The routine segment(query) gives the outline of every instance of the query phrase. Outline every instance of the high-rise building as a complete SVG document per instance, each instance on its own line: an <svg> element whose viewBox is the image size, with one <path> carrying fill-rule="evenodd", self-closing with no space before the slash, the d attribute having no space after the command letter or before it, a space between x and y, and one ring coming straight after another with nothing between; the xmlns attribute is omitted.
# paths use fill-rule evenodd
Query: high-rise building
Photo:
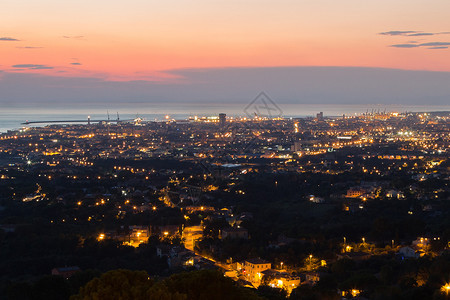
<svg viewBox="0 0 450 300"><path fill-rule="evenodd" d="M293 145L291 147L293 152L299 152L303 150L303 143L300 141L295 141Z"/></svg>
<svg viewBox="0 0 450 300"><path fill-rule="evenodd" d="M316 116L318 121L322 121L323 119L323 112L319 112L319 114L318 112Z"/></svg>
<svg viewBox="0 0 450 300"><path fill-rule="evenodd" d="M219 124L221 128L225 127L226 119L226 114L224 113L220 113L219 116Z"/></svg>

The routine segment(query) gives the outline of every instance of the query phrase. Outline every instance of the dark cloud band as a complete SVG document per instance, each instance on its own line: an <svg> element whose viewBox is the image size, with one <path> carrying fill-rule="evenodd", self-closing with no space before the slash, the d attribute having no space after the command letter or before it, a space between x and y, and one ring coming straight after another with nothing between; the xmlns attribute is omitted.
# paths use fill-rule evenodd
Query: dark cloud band
<svg viewBox="0 0 450 300"><path fill-rule="evenodd" d="M405 36L411 34L415 34L418 32L416 31L386 31L388 32L383 32L379 33L380 35L397 36Z"/></svg>
<svg viewBox="0 0 450 300"><path fill-rule="evenodd" d="M0 41L21 41L17 39L16 38L6 37L5 37L0 37Z"/></svg>
<svg viewBox="0 0 450 300"><path fill-rule="evenodd" d="M38 70L53 69L53 67L39 64L17 64L12 66L13 68L24 69Z"/></svg>
<svg viewBox="0 0 450 300"><path fill-rule="evenodd" d="M450 42L426 42L428 43L414 44L415 43L398 44L390 45L390 47L401 48L412 48L425 47L429 47L426 49L448 49L448 46L450 46Z"/></svg>

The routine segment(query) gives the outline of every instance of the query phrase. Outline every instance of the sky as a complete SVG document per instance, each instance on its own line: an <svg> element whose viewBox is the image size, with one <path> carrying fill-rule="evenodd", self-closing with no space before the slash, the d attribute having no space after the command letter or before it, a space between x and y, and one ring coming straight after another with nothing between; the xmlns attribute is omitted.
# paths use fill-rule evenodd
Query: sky
<svg viewBox="0 0 450 300"><path fill-rule="evenodd" d="M0 6L0 105L6 106L21 103L71 103L78 101L116 102L121 101L175 102L180 101L217 101L247 99L262 90L275 94L282 102L317 103L415 103L429 99L427 103L441 105L450 100L450 93L447 82L450 72L450 1L446 0L388 0L367 1L355 0L277 0L177 0L158 1L148 0L65 0L2 0ZM356 75L361 76L362 86L352 86ZM310 79L303 73L314 70Z"/></svg>

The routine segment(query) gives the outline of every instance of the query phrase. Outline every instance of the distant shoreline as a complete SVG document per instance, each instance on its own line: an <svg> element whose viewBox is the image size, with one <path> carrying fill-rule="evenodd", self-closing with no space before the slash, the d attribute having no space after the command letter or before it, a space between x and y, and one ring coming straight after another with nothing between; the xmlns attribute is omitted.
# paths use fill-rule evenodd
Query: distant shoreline
<svg viewBox="0 0 450 300"><path fill-rule="evenodd" d="M73 113L65 113L71 109L65 110L56 110L45 113L39 111L32 113L26 110L22 110L6 111L0 112L0 133L5 133L9 130L18 130L25 127L22 123L29 121L34 121L39 122L57 120L87 120L88 116L93 120L98 119L103 120L107 120L107 110L94 109L92 114L79 112ZM316 113L324 110L324 117L333 118L343 117L343 113L348 116L355 115L361 115L373 111L368 109L355 112L356 109L360 109L362 105L297 105L299 111L297 112L291 109L286 109L289 105L282 105L281 108L284 109L283 117L290 118L300 118L315 117ZM196 116L208 116L217 115L222 112L226 113L228 117L246 116L242 109L236 111L236 106L232 106L229 113L224 109L219 109L206 113L177 113L169 114L171 118L181 120ZM134 113L121 113L119 109L119 115L121 120L127 120L139 117L147 121L153 120L158 121L165 120L166 113L147 113L143 112L138 114ZM424 113L428 113L436 115L446 115L450 114L450 106L444 106L442 110L436 110L436 107L431 107L431 111L421 110L412 110L418 106L411 106L410 108L398 112ZM326 108L336 109L336 107L343 108L354 108L343 111L334 111L328 114ZM111 123L117 119L117 112L109 109ZM38 124L29 124L33 127L40 127L48 125L50 123L42 123ZM385 107L380 105L373 112L383 111ZM391 112L396 110L388 110L388 108L398 107L396 106L386 106L386 112ZM305 107L304 113L298 113ZM404 106L397 106L400 108L408 108ZM244 107L239 104L239 108Z"/></svg>

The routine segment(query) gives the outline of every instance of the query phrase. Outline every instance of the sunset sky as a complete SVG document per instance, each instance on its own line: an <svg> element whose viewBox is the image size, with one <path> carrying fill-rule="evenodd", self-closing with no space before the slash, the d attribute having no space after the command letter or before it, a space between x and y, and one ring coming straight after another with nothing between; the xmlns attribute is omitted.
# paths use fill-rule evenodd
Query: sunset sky
<svg viewBox="0 0 450 300"><path fill-rule="evenodd" d="M111 82L126 82L141 80L152 82L189 84L189 78L183 77L183 69L219 70L224 68L295 67L313 66L322 67L361 67L429 71L450 72L450 0L372 1L350 0L316 0L312 1L290 0L269 1L265 0L216 0L174 1L130 0L126 1L110 0L40 0L2 0L0 6L0 81L7 77L15 83L11 86L19 86L23 80L26 87L31 74L38 74L50 80L61 77L95 79ZM78 84L68 81L63 81L69 85Z"/></svg>

